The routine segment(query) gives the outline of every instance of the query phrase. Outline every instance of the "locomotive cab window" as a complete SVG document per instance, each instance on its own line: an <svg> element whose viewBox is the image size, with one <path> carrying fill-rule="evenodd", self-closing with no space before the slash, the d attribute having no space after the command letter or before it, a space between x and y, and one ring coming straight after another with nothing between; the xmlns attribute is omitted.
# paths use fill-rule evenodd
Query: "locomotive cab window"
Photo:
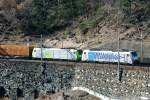
<svg viewBox="0 0 150 100"><path fill-rule="evenodd" d="M136 52L131 52L132 56L137 57L138 56Z"/></svg>

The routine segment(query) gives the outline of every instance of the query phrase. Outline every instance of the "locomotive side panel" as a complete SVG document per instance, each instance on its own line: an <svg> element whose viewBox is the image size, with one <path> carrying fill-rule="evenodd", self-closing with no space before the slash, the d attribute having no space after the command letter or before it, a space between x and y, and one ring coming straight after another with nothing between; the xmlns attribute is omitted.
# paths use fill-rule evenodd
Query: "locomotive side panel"
<svg viewBox="0 0 150 100"><path fill-rule="evenodd" d="M127 63L132 64L133 63L131 57L130 52L120 52L118 55L118 52L106 51L98 51L84 50L82 56L82 61L91 61L106 62L118 62L118 59L120 59L120 62L123 63Z"/></svg>
<svg viewBox="0 0 150 100"><path fill-rule="evenodd" d="M77 59L76 50L69 49L65 49L51 48L42 48L42 56L41 53L41 48L34 48L32 55L33 58L41 58L43 55L43 58L48 59L64 59L68 60L66 59L71 60L76 60Z"/></svg>

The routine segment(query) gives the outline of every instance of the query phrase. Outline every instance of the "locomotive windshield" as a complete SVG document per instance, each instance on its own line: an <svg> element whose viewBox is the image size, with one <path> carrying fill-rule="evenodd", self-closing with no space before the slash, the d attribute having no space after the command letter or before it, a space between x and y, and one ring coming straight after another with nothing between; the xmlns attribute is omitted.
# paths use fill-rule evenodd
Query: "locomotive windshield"
<svg viewBox="0 0 150 100"><path fill-rule="evenodd" d="M138 60L138 56L137 52L131 52L132 58L134 60Z"/></svg>
<svg viewBox="0 0 150 100"><path fill-rule="evenodd" d="M131 52L131 53L133 57L137 57L138 56L137 52Z"/></svg>

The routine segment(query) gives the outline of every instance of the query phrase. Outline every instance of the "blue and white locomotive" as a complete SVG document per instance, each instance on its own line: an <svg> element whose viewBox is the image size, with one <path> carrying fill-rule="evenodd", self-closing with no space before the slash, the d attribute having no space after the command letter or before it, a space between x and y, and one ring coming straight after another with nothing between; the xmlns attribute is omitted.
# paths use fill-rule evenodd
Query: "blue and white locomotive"
<svg viewBox="0 0 150 100"><path fill-rule="evenodd" d="M119 61L121 63L133 64L139 60L139 58L137 52L133 51L127 52L121 52L117 53L119 52L107 51L100 51L88 50L84 50L82 56L82 61L90 61L105 62L110 62L114 63Z"/></svg>

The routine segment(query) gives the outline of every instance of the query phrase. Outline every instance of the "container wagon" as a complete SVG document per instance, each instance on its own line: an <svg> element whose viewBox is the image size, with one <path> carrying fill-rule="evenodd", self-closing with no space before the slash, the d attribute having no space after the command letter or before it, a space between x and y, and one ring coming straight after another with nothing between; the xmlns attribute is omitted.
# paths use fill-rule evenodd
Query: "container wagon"
<svg viewBox="0 0 150 100"><path fill-rule="evenodd" d="M32 57L32 53L34 46L20 45L0 45L0 56L3 57Z"/></svg>

